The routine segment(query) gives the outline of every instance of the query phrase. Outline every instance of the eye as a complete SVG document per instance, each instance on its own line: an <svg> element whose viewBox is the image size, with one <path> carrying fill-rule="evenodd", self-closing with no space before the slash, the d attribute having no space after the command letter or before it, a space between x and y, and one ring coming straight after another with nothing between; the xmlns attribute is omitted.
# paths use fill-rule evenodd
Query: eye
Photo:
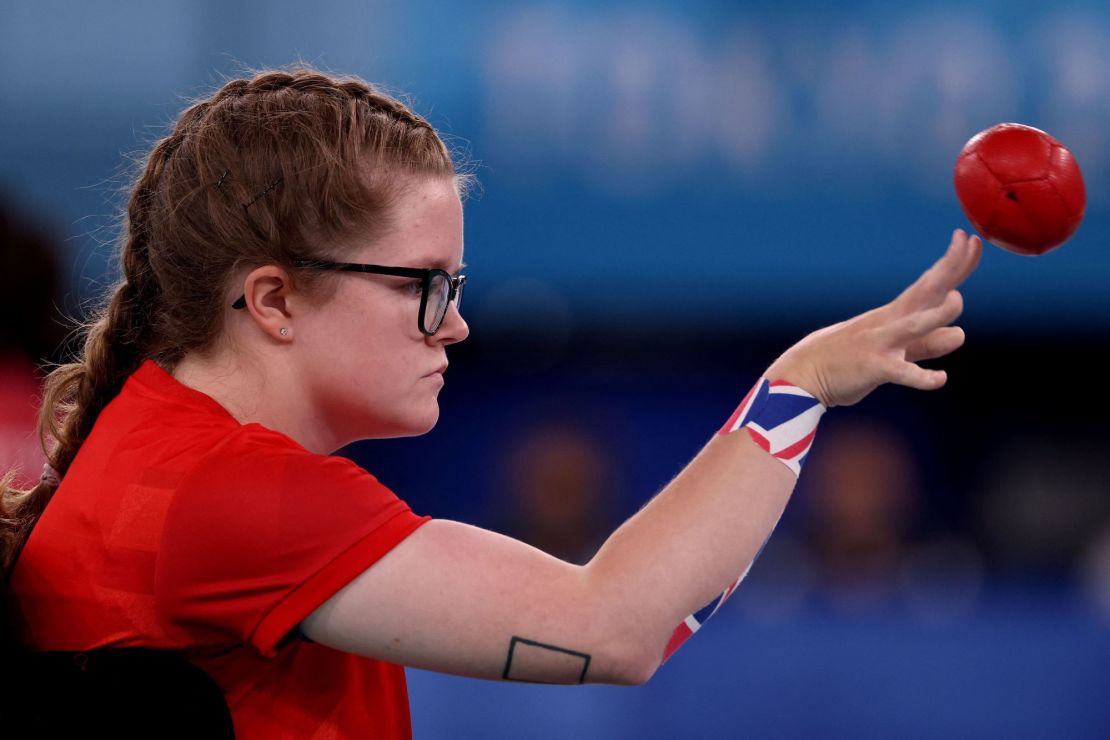
<svg viewBox="0 0 1110 740"><path fill-rule="evenodd" d="M401 290L412 296L418 297L422 294L423 286L423 280L417 279L415 280L408 281L401 286Z"/></svg>

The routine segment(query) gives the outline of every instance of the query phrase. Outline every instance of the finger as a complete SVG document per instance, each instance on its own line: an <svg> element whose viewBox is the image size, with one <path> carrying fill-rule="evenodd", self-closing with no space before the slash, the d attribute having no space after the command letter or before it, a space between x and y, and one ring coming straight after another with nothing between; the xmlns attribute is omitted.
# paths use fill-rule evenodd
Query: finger
<svg viewBox="0 0 1110 740"><path fill-rule="evenodd" d="M893 322L889 327L888 340L895 346L903 346L908 342L924 336L939 328L951 324L963 311L963 297L958 291L951 290L940 304L913 312Z"/></svg>
<svg viewBox="0 0 1110 740"><path fill-rule="evenodd" d="M981 240L976 236L968 238L964 230L956 229L946 253L903 292L904 299L910 310L941 301L948 292L961 284L973 272L981 257L982 247Z"/></svg>
<svg viewBox="0 0 1110 740"><path fill-rule="evenodd" d="M964 344L965 338L964 332L960 327L944 326L933 331L911 342L906 348L905 359L910 362L915 362L937 358L948 354L957 349Z"/></svg>
<svg viewBox="0 0 1110 740"><path fill-rule="evenodd" d="M939 281L937 288L949 290L956 288L968 278L978 264L981 257L982 248L981 239L977 236L968 236L962 229L955 229L952 240L946 253L928 272L936 272L932 277Z"/></svg>
<svg viewBox="0 0 1110 740"><path fill-rule="evenodd" d="M968 253L966 261L962 271L956 275L955 281L952 287L955 288L962 284L972 274L979 264L982 256L982 239L978 236L973 234L968 241Z"/></svg>
<svg viewBox="0 0 1110 740"><path fill-rule="evenodd" d="M956 229L953 233L950 243L944 255L928 269L909 287L908 291L920 296L938 293L941 286L946 285L955 280L963 270L966 262L967 256L968 237L962 229Z"/></svg>
<svg viewBox="0 0 1110 740"><path fill-rule="evenodd" d="M923 368L911 362L897 362L888 369L888 376L892 383L921 390L934 390L943 386L947 380L946 371Z"/></svg>

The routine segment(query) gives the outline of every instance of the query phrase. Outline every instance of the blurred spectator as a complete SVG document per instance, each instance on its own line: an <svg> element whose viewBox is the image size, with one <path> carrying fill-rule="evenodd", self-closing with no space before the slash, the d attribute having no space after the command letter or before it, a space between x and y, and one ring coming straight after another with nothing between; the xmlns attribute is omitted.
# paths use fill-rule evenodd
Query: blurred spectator
<svg viewBox="0 0 1110 740"><path fill-rule="evenodd" d="M1053 429L1051 433L1033 434L1012 440L998 447L986 465L979 514L984 535L1001 568L1064 573L1075 563L1085 544L1096 540L1100 529L1110 524L1110 460L1106 455L1106 439L1079 430L1066 435L1062 429Z"/></svg>
<svg viewBox="0 0 1110 740"><path fill-rule="evenodd" d="M18 216L7 202L0 200L0 471L7 472L14 464L19 470L15 485L24 486L38 479L44 459L36 431L40 381L37 369L38 363L56 358L64 335L64 327L58 319L59 270L54 244L47 234Z"/></svg>
<svg viewBox="0 0 1110 740"><path fill-rule="evenodd" d="M503 475L502 508L503 526L507 533L555 556L573 563L583 564L589 560L611 532L619 482L613 451L596 436L581 426L566 422L546 422L533 427L520 436L506 454Z"/></svg>
<svg viewBox="0 0 1110 740"><path fill-rule="evenodd" d="M879 421L858 421L825 428L807 464L805 493L802 502L807 537L815 558L818 577L833 606L859 612L886 605L894 593L901 568L907 553L909 532L920 509L923 486L919 464L901 431Z"/></svg>
<svg viewBox="0 0 1110 740"><path fill-rule="evenodd" d="M981 597L985 574L981 554L965 535L925 531L929 514L922 465L905 433L892 424L876 420L858 420L829 426L823 430L804 475L805 487L800 501L820 595L834 608L854 613L904 608L917 621L934 624L953 622L971 613Z"/></svg>

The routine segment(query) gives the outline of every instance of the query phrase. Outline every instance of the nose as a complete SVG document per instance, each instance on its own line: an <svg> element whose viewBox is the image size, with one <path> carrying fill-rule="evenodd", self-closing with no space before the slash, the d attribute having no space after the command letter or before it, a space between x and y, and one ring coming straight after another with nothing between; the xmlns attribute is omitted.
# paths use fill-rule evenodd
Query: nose
<svg viewBox="0 0 1110 740"><path fill-rule="evenodd" d="M456 303L453 299L449 305L445 316L437 332L429 340L446 345L461 342L467 338L470 331L467 323L458 309Z"/></svg>

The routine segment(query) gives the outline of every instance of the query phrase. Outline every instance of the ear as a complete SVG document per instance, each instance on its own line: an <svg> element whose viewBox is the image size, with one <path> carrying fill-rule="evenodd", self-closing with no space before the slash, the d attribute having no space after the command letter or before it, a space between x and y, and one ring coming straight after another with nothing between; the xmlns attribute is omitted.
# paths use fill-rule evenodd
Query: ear
<svg viewBox="0 0 1110 740"><path fill-rule="evenodd" d="M276 341L286 343L293 338L293 298L295 291L291 278L286 270L273 264L255 268L244 278L243 289L247 311L256 324L268 335Z"/></svg>

